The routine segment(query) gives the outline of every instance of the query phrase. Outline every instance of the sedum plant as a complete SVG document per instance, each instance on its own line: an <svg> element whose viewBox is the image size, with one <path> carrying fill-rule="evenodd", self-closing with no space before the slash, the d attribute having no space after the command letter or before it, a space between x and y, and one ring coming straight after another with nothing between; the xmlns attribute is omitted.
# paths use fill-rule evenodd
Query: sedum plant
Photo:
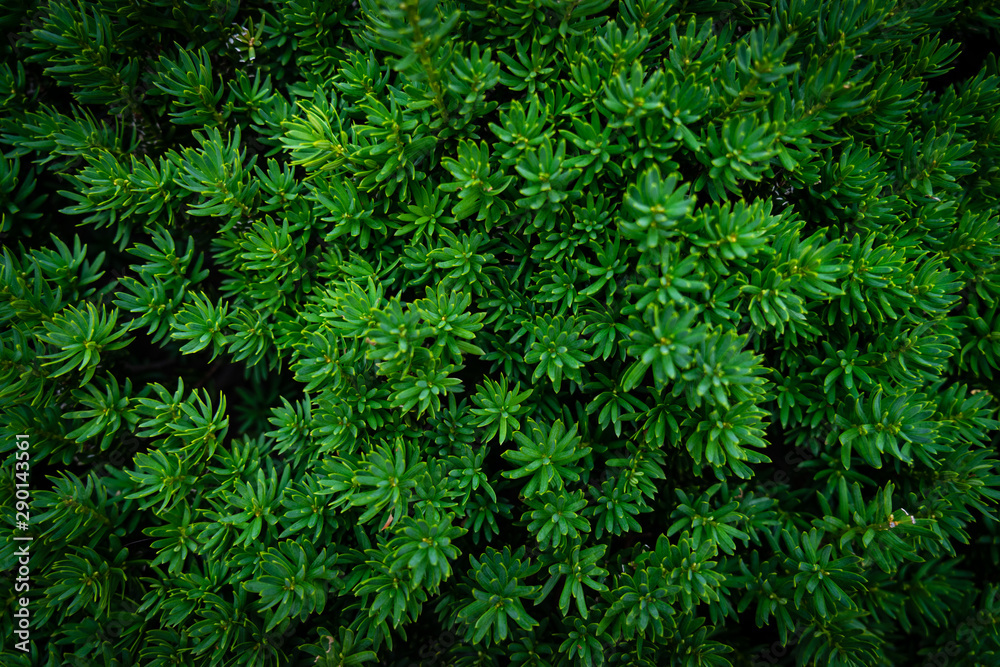
<svg viewBox="0 0 1000 667"><path fill-rule="evenodd" d="M2 665L474 667L994 665L1000 661L996 374L1000 372L1000 12L981 0L402 0L150 0L44 0L0 5L0 354L0 566Z"/></svg>

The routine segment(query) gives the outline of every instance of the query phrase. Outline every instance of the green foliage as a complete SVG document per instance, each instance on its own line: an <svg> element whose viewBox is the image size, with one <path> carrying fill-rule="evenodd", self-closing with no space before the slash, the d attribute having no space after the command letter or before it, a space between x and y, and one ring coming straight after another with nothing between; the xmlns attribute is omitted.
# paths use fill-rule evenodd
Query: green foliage
<svg viewBox="0 0 1000 667"><path fill-rule="evenodd" d="M550 485L557 490L562 489L566 482L579 480L579 473L570 466L590 451L590 447L581 447L575 424L567 431L562 421L558 420L546 429L529 418L528 425L530 435L519 431L513 435L520 448L507 450L501 455L507 460L520 465L517 470L503 472L504 477L516 479L531 476L520 492L523 497L530 497L546 493Z"/></svg>
<svg viewBox="0 0 1000 667"><path fill-rule="evenodd" d="M3 665L410 665L655 666L998 664L999 562L996 372L1000 371L1000 142L1000 16L990 3L790 0L518 0L499 4L470 0L286 0L279 2L51 0L2 3L0 84L0 497L2 501Z"/></svg>
<svg viewBox="0 0 1000 667"><path fill-rule="evenodd" d="M641 525L635 517L642 511L650 511L651 508L644 504L639 493L636 489L624 490L627 479L621 476L617 483L608 480L602 484L600 492L593 494L596 496L594 504L586 508L586 512L595 516L596 534L599 538L604 531L614 535L618 535L628 531L641 531Z"/></svg>
<svg viewBox="0 0 1000 667"><path fill-rule="evenodd" d="M525 521L530 520L528 527L529 531L534 534L541 545L555 550L565 541L571 541L577 538L581 532L590 532L590 524L583 515L586 504L582 490L572 495L557 495L550 490L536 497L528 500L528 506L534 510L523 515Z"/></svg>
<svg viewBox="0 0 1000 667"><path fill-rule="evenodd" d="M84 389L73 391L79 405L90 409L66 413L63 417L89 420L66 436L80 442L95 439L100 434L100 447L102 451L108 449L112 439L116 435L123 425L134 428L139 418L135 412L129 409L132 399L131 381L126 379L124 387L119 387L116 379L109 374L107 383L88 383Z"/></svg>
<svg viewBox="0 0 1000 667"><path fill-rule="evenodd" d="M59 350L43 356L45 366L64 364L50 373L55 377L77 370L84 371L80 384L86 384L93 376L101 360L101 354L121 349L127 346L131 339L122 337L128 332L128 327L116 329L117 315L113 312L109 315L102 306L100 311L88 302L83 311L69 304L65 310L65 314L61 313L49 321L44 322L45 332L41 337L42 341Z"/></svg>
<svg viewBox="0 0 1000 667"><path fill-rule="evenodd" d="M460 554L459 550L451 545L451 541L467 532L464 528L450 526L452 515L448 515L444 520L434 507L430 507L419 520L408 516L402 518L397 530L398 536L387 544L396 559L396 564L392 569L393 573L408 569L413 571L412 585L417 588L426 577L428 587L436 590L442 581L451 576L451 568L449 562L455 560Z"/></svg>
<svg viewBox="0 0 1000 667"><path fill-rule="evenodd" d="M170 103L171 109L170 115L173 122L181 125L222 126L232 110L231 103L221 111L217 109L224 93L223 87L214 85L210 58L207 50L203 47L194 55L182 50L179 54L177 62L161 55L158 63L159 77L153 84L171 98Z"/></svg>
<svg viewBox="0 0 1000 667"><path fill-rule="evenodd" d="M608 590L601 582L609 573L597 565L607 549L605 545L600 545L581 551L579 540L569 540L559 554L565 558L550 566L548 570L551 575L536 600L536 604L541 603L562 579L564 584L559 600L559 607L562 614L567 614L571 597L575 601L577 610L582 618L586 620L589 613L586 606L583 585L600 593Z"/></svg>
<svg viewBox="0 0 1000 667"><path fill-rule="evenodd" d="M278 549L272 548L261 554L260 569L266 573L242 585L247 591L261 595L260 610L274 609L266 630L270 631L284 619L290 617L305 618L314 613L322 613L326 603L328 582L335 582L339 573L333 567L336 561L336 555L327 556L325 549L318 553L308 539L299 542L287 540L279 543Z"/></svg>
<svg viewBox="0 0 1000 667"><path fill-rule="evenodd" d="M487 378L471 399L480 408L472 408L471 412L480 418L476 425L489 428L483 439L490 440L499 434L499 444L504 443L512 433L516 432L521 427L517 415L528 413L528 408L521 404L531 395L532 390L520 391L520 382L516 383L512 391L505 376L501 375L499 383Z"/></svg>
<svg viewBox="0 0 1000 667"><path fill-rule="evenodd" d="M512 554L506 546L502 552L488 547L481 560L470 556L473 601L459 611L459 618L464 620L468 627L466 639L477 642L485 638L487 645L507 639L511 629L508 622L512 621L525 630L539 624L525 609L521 599L533 597L540 587L525 585L521 581L538 571L539 566L522 560L524 553L523 547Z"/></svg>
<svg viewBox="0 0 1000 667"><path fill-rule="evenodd" d="M536 317L529 339L530 347L524 358L526 363L537 364L531 380L536 381L545 375L552 381L554 389L558 392L564 372L569 379L579 382L582 378L579 370L587 362L592 360L591 356L584 351L589 345L588 340L579 338L583 332L583 323L578 323L572 317L567 321L559 316L553 317Z"/></svg>

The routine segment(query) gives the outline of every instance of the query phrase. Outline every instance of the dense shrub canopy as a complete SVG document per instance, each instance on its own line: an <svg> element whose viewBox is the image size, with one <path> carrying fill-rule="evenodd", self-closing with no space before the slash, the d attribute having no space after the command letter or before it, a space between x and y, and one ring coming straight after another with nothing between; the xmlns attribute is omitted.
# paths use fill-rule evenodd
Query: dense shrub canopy
<svg viewBox="0 0 1000 667"><path fill-rule="evenodd" d="M1000 369L1000 104L999 11L977 0L556 0L248 1L4 0L0 101L0 407L4 665L713 665L998 664L997 409L994 376Z"/></svg>

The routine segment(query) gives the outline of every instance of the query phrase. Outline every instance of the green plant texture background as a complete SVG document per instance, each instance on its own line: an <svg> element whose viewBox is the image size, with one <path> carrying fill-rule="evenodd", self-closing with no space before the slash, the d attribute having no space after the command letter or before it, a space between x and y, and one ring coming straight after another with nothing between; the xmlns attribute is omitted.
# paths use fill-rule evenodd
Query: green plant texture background
<svg viewBox="0 0 1000 667"><path fill-rule="evenodd" d="M1000 665L1000 559L997 394L1000 348L1000 10L981 0L46 0L0 0L0 241L0 581L3 666L681 666L686 667Z"/></svg>

